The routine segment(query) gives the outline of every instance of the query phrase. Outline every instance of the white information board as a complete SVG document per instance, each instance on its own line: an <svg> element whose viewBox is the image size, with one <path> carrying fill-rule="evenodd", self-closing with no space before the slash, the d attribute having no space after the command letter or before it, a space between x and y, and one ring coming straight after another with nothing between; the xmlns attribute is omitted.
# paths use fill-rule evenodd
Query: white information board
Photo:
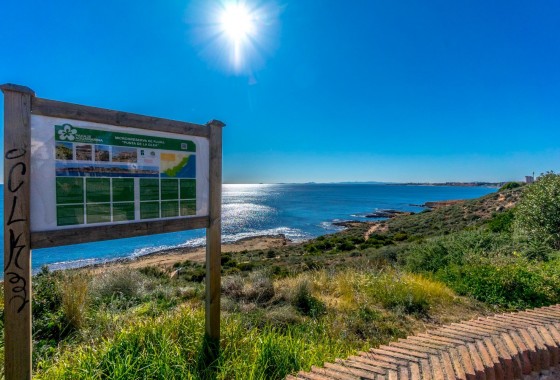
<svg viewBox="0 0 560 380"><path fill-rule="evenodd" d="M31 115L31 211L31 232L101 225L119 224L144 221L208 215L209 169L209 142L206 138L117 126L37 115Z"/></svg>

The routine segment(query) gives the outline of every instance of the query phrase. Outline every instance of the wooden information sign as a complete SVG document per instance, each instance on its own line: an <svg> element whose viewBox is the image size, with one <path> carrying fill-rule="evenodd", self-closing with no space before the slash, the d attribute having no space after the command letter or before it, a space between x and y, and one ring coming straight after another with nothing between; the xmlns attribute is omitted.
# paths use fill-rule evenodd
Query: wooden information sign
<svg viewBox="0 0 560 380"><path fill-rule="evenodd" d="M0 86L4 94L4 229L5 379L30 379L32 375L31 249L41 248L202 228L206 228L206 317L205 340L210 361L218 357L220 332L221 183L222 177L222 122L215 120L203 125L120 112L38 98L28 87L10 84Z"/></svg>

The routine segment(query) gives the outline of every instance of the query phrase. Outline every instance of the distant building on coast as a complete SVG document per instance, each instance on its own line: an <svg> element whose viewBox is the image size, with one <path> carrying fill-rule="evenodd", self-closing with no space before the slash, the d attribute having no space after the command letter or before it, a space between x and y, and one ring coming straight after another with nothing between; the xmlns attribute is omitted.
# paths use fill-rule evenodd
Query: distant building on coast
<svg viewBox="0 0 560 380"><path fill-rule="evenodd" d="M529 184L534 183L534 176L525 176L525 183Z"/></svg>

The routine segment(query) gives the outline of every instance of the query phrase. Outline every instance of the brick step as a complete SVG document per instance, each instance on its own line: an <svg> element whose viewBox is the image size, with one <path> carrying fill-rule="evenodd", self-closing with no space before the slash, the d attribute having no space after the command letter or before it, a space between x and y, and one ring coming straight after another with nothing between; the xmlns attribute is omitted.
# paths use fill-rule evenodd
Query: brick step
<svg viewBox="0 0 560 380"><path fill-rule="evenodd" d="M560 304L521 312L495 315L447 325L360 353L345 360L337 359L335 363L325 363L324 367L312 367L311 371L290 375L285 379L330 380L359 380L363 379L380 380L473 380L560 379Z"/></svg>

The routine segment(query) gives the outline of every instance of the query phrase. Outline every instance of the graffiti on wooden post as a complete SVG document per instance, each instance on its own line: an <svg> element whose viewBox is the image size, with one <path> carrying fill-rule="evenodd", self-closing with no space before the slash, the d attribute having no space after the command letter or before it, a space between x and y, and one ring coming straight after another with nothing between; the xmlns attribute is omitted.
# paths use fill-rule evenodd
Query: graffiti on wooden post
<svg viewBox="0 0 560 380"><path fill-rule="evenodd" d="M26 243L19 243L24 233L24 224L28 220L24 217L14 217L17 213L18 208L21 207L22 197L19 193L25 182L22 178L24 177L27 171L27 167L24 158L27 153L26 148L17 148L9 150L5 153L6 167L9 168L8 174L7 189L12 198L11 206L9 211L9 215L5 226L9 233L9 241L8 258L5 263L4 269L7 282L11 287L12 296L8 299L9 305L14 302L18 302L17 312L21 313L30 301L27 281L24 276L17 273L17 270L23 270L20 260L20 255L27 247Z"/></svg>

